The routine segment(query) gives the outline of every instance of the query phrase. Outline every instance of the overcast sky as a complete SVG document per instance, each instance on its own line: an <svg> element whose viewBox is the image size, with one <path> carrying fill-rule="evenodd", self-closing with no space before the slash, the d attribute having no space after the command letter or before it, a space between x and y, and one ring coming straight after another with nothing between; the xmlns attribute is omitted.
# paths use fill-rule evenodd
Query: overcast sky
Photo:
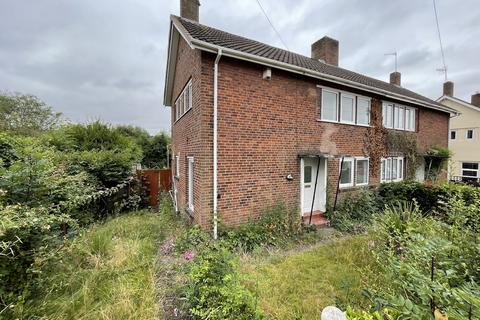
<svg viewBox="0 0 480 320"><path fill-rule="evenodd" d="M170 13L179 14L179 0L0 0L0 91L4 90L34 94L74 121L81 122L99 119L115 124L129 124L141 126L153 133L163 130L169 131L169 110L162 105ZM442 91L443 75L435 70L442 66L432 0L260 0L290 50L310 56L310 44L326 34L340 41L340 66L386 81L394 67L394 58L383 54L397 50L399 57L398 66L404 86L434 99L438 98ZM438 14L450 80L455 82L455 96L470 102L470 95L480 89L480 9L478 0L437 0ZM279 47L283 46L267 22L255 0L201 0L199 22Z"/></svg>

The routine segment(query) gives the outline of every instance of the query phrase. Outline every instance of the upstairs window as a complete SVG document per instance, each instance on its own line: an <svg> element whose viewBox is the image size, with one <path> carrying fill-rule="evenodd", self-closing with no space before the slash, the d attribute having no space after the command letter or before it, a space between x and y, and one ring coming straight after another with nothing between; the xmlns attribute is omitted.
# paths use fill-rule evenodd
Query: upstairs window
<svg viewBox="0 0 480 320"><path fill-rule="evenodd" d="M175 121L177 121L188 111L192 108L192 80L190 80L185 87L178 97L175 103L175 110L176 110L175 114L176 116Z"/></svg>
<svg viewBox="0 0 480 320"><path fill-rule="evenodd" d="M355 97L346 94L342 94L341 97L341 108L340 106L341 114L341 122L346 123L355 123Z"/></svg>
<svg viewBox="0 0 480 320"><path fill-rule="evenodd" d="M338 110L338 94L334 92L326 90L322 90L322 105L321 114L322 120L334 121L338 121L337 108Z"/></svg>
<svg viewBox="0 0 480 320"><path fill-rule="evenodd" d="M451 130L450 133L450 139L452 140L456 140L456 133L458 133L454 130Z"/></svg>
<svg viewBox="0 0 480 320"><path fill-rule="evenodd" d="M357 124L364 125L369 125L370 123L370 100L363 98L358 97L357 102Z"/></svg>
<svg viewBox="0 0 480 320"><path fill-rule="evenodd" d="M474 130L472 129L468 129L466 133L466 139L468 140L472 140L474 137Z"/></svg>
<svg viewBox="0 0 480 320"><path fill-rule="evenodd" d="M416 109L414 108L388 103L384 103L382 107L383 127L387 128L400 130L415 131L415 117Z"/></svg>
<svg viewBox="0 0 480 320"><path fill-rule="evenodd" d="M322 89L321 114L321 120L349 124L354 124L368 126L370 123L370 99L345 92L336 91L332 89Z"/></svg>

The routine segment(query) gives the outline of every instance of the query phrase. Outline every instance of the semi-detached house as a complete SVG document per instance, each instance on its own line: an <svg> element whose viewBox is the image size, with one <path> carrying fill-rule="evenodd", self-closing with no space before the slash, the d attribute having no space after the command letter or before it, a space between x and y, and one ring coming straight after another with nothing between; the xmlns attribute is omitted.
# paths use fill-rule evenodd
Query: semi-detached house
<svg viewBox="0 0 480 320"><path fill-rule="evenodd" d="M265 208L281 202L296 207L300 216L314 214L319 218L336 194L343 195L356 190L388 181L399 181L405 178L409 164L400 152L378 153L373 145L386 144L381 133L391 130L415 134L420 151L435 145L447 147L449 118L455 111L401 86L399 72L392 73L388 83L338 67L339 42L326 36L311 45L312 56L308 57L206 26L199 23L199 4L197 0L181 0L181 16L171 16L168 56L164 96L164 105L171 107L172 165L174 176L174 191L177 209L189 214L195 222L216 233L216 217L227 225L237 225L259 215Z"/></svg>

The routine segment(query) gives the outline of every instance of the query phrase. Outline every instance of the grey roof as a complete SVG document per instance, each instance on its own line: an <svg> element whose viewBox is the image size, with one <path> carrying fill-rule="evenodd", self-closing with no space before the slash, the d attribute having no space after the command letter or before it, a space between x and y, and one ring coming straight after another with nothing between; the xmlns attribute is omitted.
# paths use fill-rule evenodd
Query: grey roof
<svg viewBox="0 0 480 320"><path fill-rule="evenodd" d="M261 57L307 69L327 75L354 82L359 84L386 91L424 102L433 105L437 106L444 110L449 109L435 101L404 88L345 69L335 66L289 51L278 48L253 40L200 24L190 20L175 16L192 38L218 46Z"/></svg>

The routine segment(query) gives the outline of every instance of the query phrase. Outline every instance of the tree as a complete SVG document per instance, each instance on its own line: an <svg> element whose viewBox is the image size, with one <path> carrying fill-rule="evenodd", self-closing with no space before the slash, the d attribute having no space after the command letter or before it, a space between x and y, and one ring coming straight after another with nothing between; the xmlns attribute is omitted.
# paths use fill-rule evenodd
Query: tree
<svg viewBox="0 0 480 320"><path fill-rule="evenodd" d="M15 94L7 93L0 93L0 130L11 131L24 135L35 135L42 132L47 131L58 126L63 120L62 114L58 112L54 112L51 107L33 95L28 95L16 93Z"/></svg>
<svg viewBox="0 0 480 320"><path fill-rule="evenodd" d="M149 146L147 149L144 149L144 156L142 161L142 165L149 168L159 168L166 167L168 163L167 150L168 146L170 143L170 139L168 135L164 133L159 133L151 138Z"/></svg>

